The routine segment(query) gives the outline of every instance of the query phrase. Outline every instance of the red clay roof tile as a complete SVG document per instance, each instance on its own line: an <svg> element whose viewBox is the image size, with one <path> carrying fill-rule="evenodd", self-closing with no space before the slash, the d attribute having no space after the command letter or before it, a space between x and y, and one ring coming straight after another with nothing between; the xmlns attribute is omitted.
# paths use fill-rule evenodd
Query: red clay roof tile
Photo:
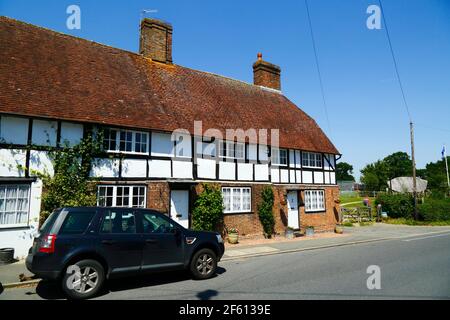
<svg viewBox="0 0 450 320"><path fill-rule="evenodd" d="M0 112L7 113L113 125L167 131L184 128L192 132L194 120L203 120L203 129L216 128L225 133L225 129L280 129L280 146L298 149L338 154L338 151L318 126L315 121L280 93L228 78L175 65L168 65L154 62L138 54L110 47L86 40L62 34L5 17L0 17Z"/></svg>

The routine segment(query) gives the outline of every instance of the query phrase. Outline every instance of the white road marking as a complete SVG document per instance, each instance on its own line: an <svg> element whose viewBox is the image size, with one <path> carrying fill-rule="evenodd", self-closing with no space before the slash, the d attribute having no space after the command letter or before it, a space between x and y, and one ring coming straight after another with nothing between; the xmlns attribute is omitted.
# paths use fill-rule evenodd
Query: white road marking
<svg viewBox="0 0 450 320"><path fill-rule="evenodd" d="M449 236L450 234L450 233L444 233L446 234L441 234L428 236L419 238L416 238L403 240L401 241L407 242L412 241L425 239L438 237L445 236Z"/></svg>

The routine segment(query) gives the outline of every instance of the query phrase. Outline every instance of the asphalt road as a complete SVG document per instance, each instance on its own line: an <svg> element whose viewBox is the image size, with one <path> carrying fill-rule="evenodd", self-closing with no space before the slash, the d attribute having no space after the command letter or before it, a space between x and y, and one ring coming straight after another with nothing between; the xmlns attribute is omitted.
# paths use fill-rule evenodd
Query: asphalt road
<svg viewBox="0 0 450 320"><path fill-rule="evenodd" d="M204 281L192 281L185 273L169 273L117 280L109 282L104 293L98 299L249 299L450 299L450 232L438 234L415 236L409 238L307 251L241 259L221 262L219 272L215 278ZM59 299L64 297L56 284L42 282L36 287L26 288L6 289L0 295L0 299ZM369 276L366 269L372 265L380 266L380 279L381 289L368 290L366 282Z"/></svg>

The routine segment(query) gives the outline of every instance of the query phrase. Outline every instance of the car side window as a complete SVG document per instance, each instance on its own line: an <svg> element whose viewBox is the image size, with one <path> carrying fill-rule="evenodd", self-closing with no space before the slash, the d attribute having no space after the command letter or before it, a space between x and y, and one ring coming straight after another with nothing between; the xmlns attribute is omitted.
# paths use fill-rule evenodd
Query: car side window
<svg viewBox="0 0 450 320"><path fill-rule="evenodd" d="M104 213L101 229L101 233L129 234L136 233L135 215L133 211L121 210L109 210Z"/></svg>
<svg viewBox="0 0 450 320"><path fill-rule="evenodd" d="M82 212L70 211L67 215L63 224L60 229L59 234L81 234L85 232L88 226L96 212L94 211L86 212Z"/></svg>
<svg viewBox="0 0 450 320"><path fill-rule="evenodd" d="M175 227L170 221L166 219L159 215L152 213L144 213L142 214L143 220L143 225L144 233L172 233Z"/></svg>

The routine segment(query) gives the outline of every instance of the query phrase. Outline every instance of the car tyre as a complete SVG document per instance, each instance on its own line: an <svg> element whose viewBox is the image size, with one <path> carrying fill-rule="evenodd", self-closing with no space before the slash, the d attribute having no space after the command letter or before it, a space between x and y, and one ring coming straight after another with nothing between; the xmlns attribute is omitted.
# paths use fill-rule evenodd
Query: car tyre
<svg viewBox="0 0 450 320"><path fill-rule="evenodd" d="M193 277L200 280L210 278L215 275L217 267L217 258L215 253L210 249L205 248L201 249L195 253L191 261L190 267L190 271Z"/></svg>
<svg viewBox="0 0 450 320"><path fill-rule="evenodd" d="M88 299L96 295L101 288L105 280L105 275L103 266L96 260L87 259L85 260L81 260L75 263L72 268L69 265L62 279L62 288L65 294L71 299Z"/></svg>

